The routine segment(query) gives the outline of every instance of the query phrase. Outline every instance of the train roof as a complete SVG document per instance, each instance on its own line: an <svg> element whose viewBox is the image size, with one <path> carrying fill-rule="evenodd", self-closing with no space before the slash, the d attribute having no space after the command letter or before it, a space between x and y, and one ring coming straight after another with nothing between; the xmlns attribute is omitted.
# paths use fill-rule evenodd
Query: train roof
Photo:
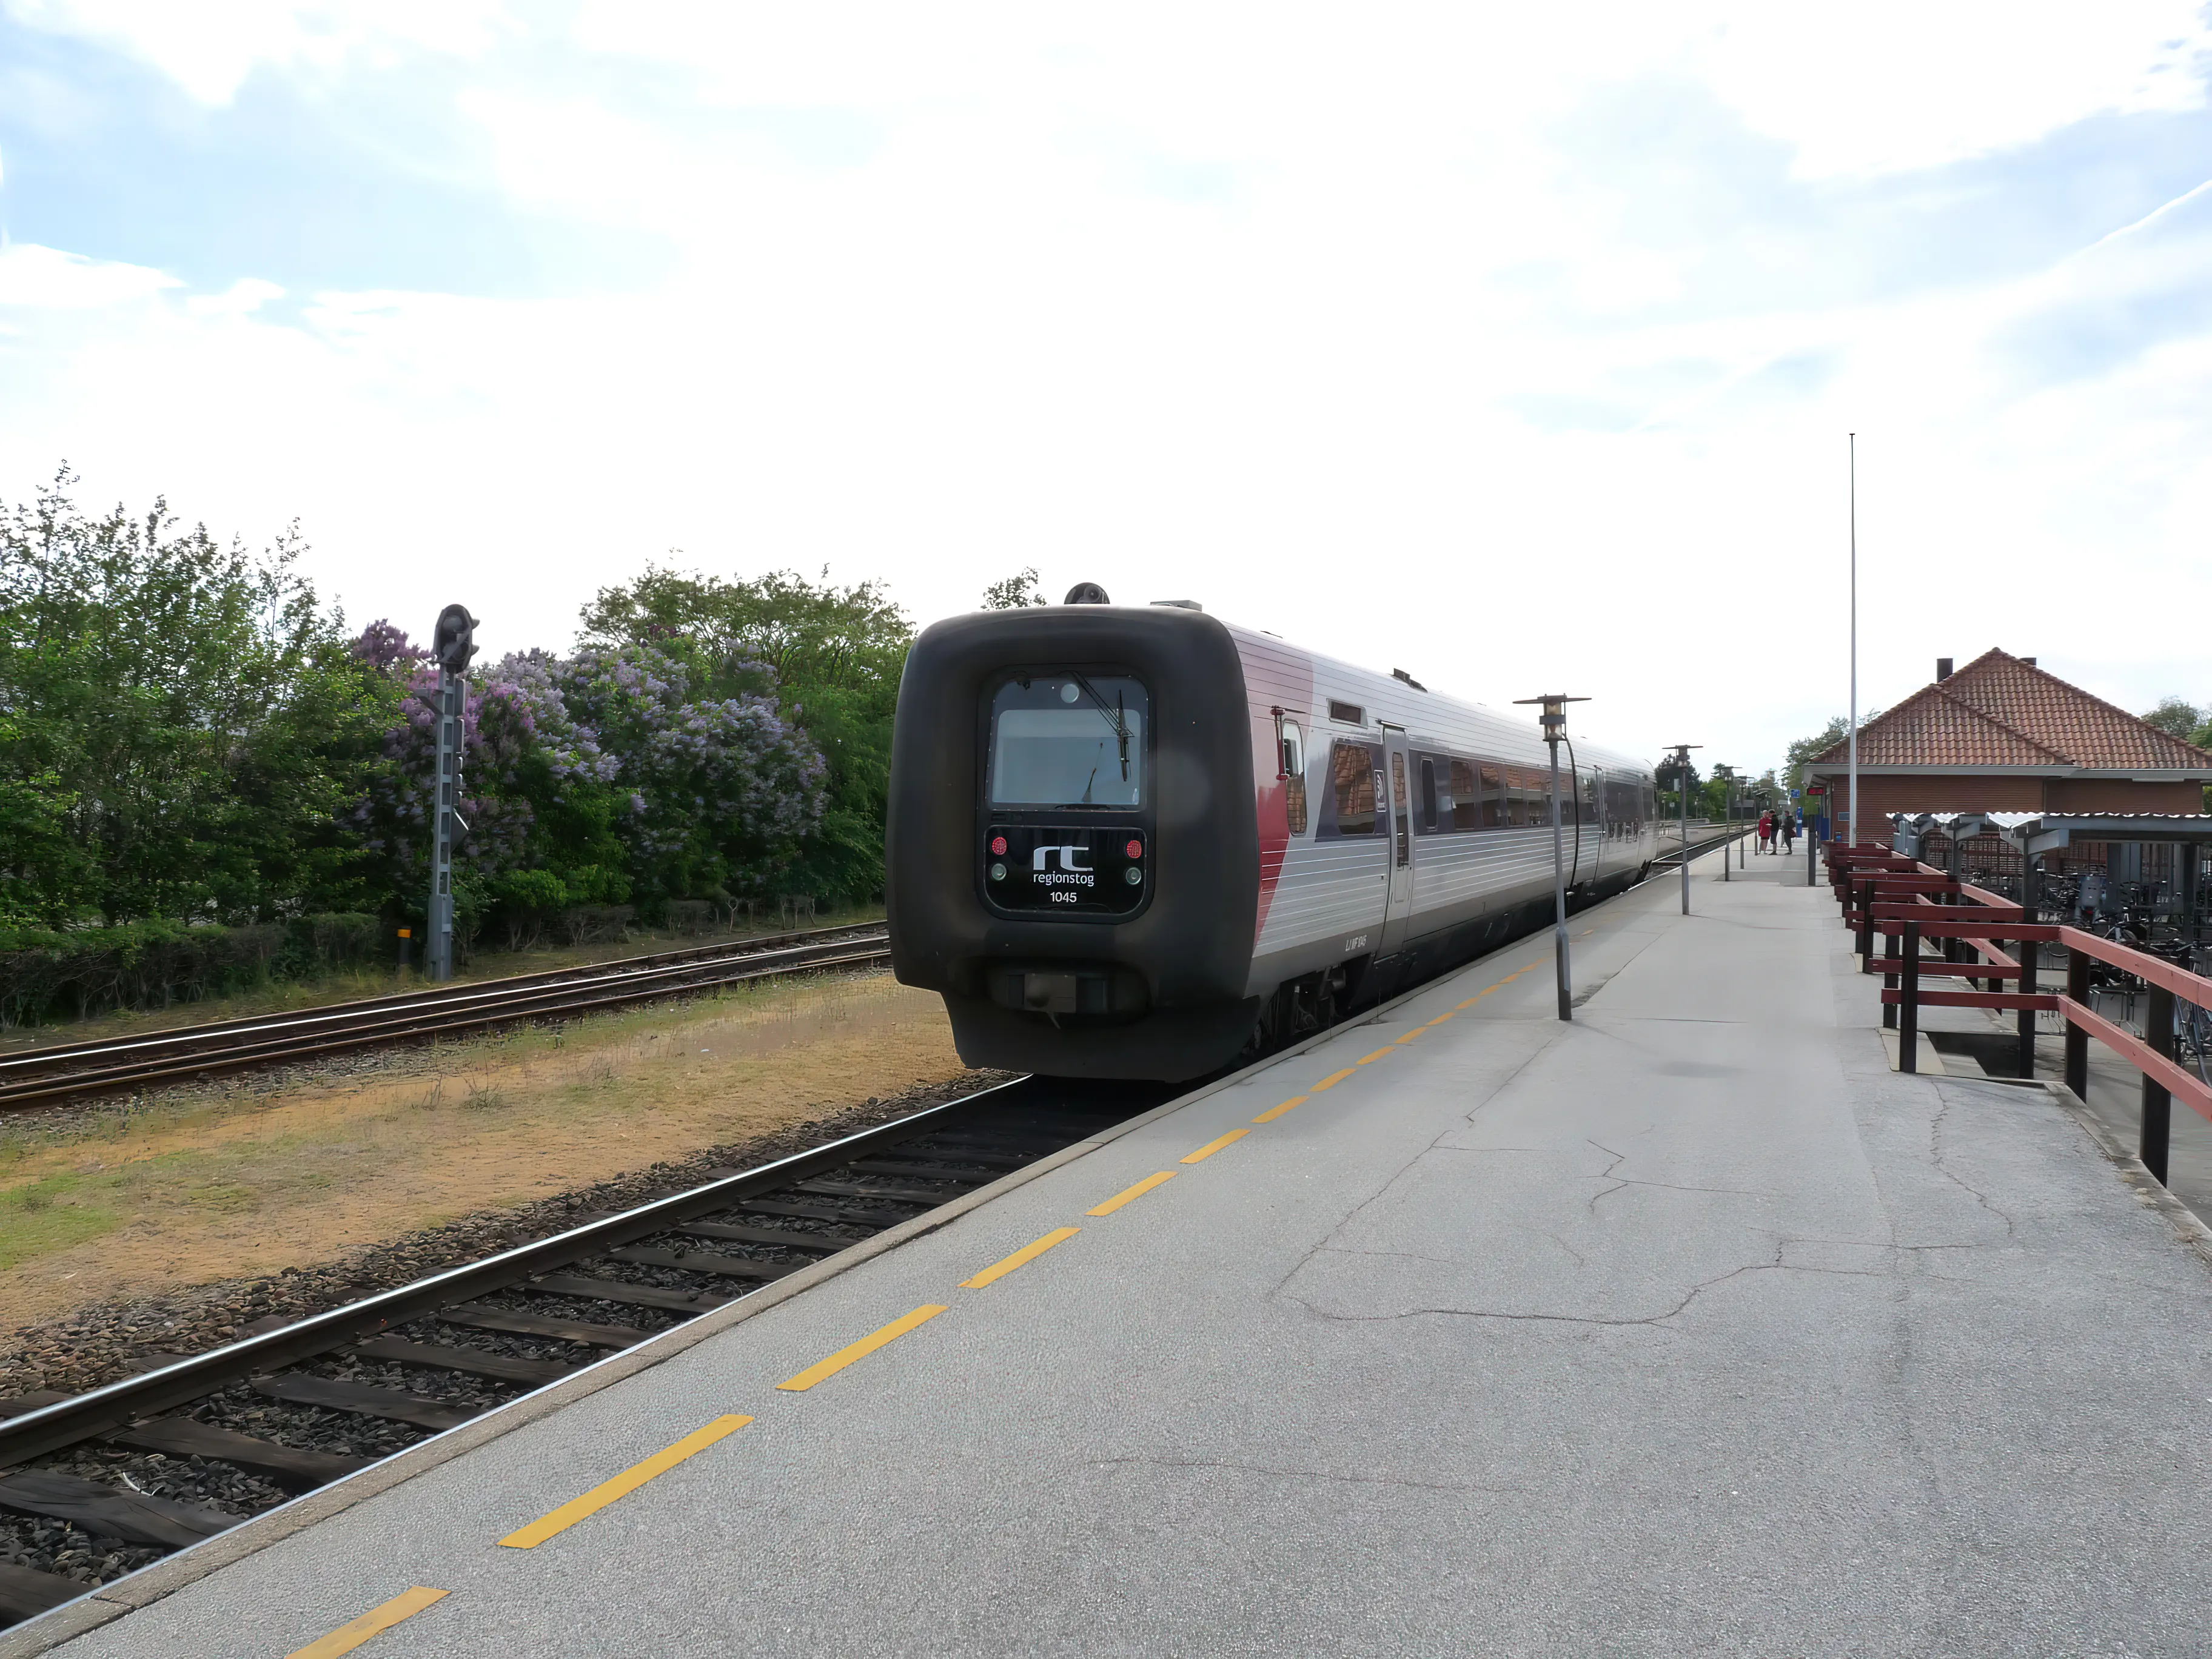
<svg viewBox="0 0 2212 1659"><path fill-rule="evenodd" d="M1408 678L1362 667L1267 632L1209 614L1194 603L1161 602L1148 605L1091 603L964 613L934 623L925 633L944 629L1049 627L1079 614L1091 621L1156 635L1188 635L1186 629L1218 629L1248 663L1271 658L1294 679L1311 681L1319 710L1333 701L1357 701L1366 730L1385 724L1402 728L1418 747L1424 738L1443 749L1473 749L1517 763L1542 757L1547 751L1534 712L1503 709L1432 691ZM1568 727L1577 764L1649 775L1655 770L1650 761L1590 740L1578 727L1589 715L1578 709ZM1314 737L1358 729L1349 724L1328 721L1316 714Z"/></svg>
<svg viewBox="0 0 2212 1659"><path fill-rule="evenodd" d="M1294 643L1268 632L1224 620L1224 625L1241 645L1263 653L1280 651L1304 659L1315 670L1317 687L1326 678L1358 691L1366 726L1386 722L1404 728L1411 738L1443 735L1434 730L1440 714L1542 749L1541 731L1534 711L1505 710L1431 690L1415 680L1363 667ZM1651 774L1653 766L1640 757L1602 745L1575 732L1576 720L1571 716L1569 728L1577 763L1615 770Z"/></svg>

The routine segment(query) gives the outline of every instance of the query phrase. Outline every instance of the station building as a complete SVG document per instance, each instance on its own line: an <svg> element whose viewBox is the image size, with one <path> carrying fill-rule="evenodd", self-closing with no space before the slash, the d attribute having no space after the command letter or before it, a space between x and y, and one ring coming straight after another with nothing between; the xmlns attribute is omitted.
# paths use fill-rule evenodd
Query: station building
<svg viewBox="0 0 2212 1659"><path fill-rule="evenodd" d="M1950 659L1938 659L1936 679L1863 726L1859 733L1859 808L1871 826L1895 812L2021 811L2055 813L2199 813L2204 810L2204 786L2212 783L2212 755L2040 668L2035 659L1993 648L1954 672ZM1826 785L1837 813L1845 810L1850 757L1847 738L1817 756L1806 768L1808 778Z"/></svg>
<svg viewBox="0 0 2212 1659"><path fill-rule="evenodd" d="M1886 840L1892 813L2021 813L2104 817L2203 814L2212 755L2018 656L1994 648L1954 672L1951 659L1938 659L1935 680L1860 728L1857 793L1868 836ZM2045 867L2107 869L2115 880L2171 881L2177 876L2171 848L2078 839ZM1840 835L1848 810L1850 749L1845 738L1808 763L1808 784L1823 786ZM2018 874L2020 854L1993 836L1973 850L1978 866L2001 876Z"/></svg>

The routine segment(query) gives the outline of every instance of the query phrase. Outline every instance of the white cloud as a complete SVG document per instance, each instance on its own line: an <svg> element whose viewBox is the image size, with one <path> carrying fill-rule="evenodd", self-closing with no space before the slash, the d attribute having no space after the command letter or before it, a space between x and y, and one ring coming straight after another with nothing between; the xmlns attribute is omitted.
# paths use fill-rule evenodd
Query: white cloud
<svg viewBox="0 0 2212 1659"><path fill-rule="evenodd" d="M0 248L0 307L65 311L100 308L144 299L183 284L176 278L153 269L115 262L97 260L33 244L17 244Z"/></svg>
<svg viewBox="0 0 2212 1659"><path fill-rule="evenodd" d="M1699 40L1692 59L1721 96L1757 130L1792 144L1800 176L1819 178L1923 168L2018 146L2093 115L2201 108L2212 28L2197 0L2106 0L2095 6L2015 3L2015 0L1867 1L1847 7L1754 6L1736 10Z"/></svg>
<svg viewBox="0 0 2212 1659"><path fill-rule="evenodd" d="M262 279L248 277L235 281L229 289L219 294L191 296L185 301L187 313L195 316L244 316L252 314L270 301L283 298L287 291L280 285Z"/></svg>
<svg viewBox="0 0 2212 1659"><path fill-rule="evenodd" d="M2212 603L2205 331L2158 321L2212 272L2191 204L2077 258L2047 258L1878 303L1745 279L1746 302L1715 299L1711 265L1790 270L1820 257L1803 223L1760 222L1723 247L1693 215L1615 183L1672 135L1640 128L1600 148L1572 121L1627 87L1709 83L1813 173L1873 173L2026 142L2086 112L2194 100L2191 15L2121 15L2098 40L2022 61L1958 32L1921 36L1948 90L1753 20L1719 37L1637 7L1608 21L1527 7L1490 15L1116 14L586 6L574 28L599 55L558 75L494 57L461 95L506 202L674 246L676 267L647 291L507 300L388 291L317 294L297 304L250 271L219 295L183 296L159 273L27 247L0 257L0 453L78 460L94 500L155 491L249 534L303 514L326 587L419 631L449 598L483 614L492 648L561 641L588 593L677 545L708 567L883 575L923 618L967 606L987 581L1034 563L1055 588L1090 577L1125 599L1178 596L1452 690L1498 700L1574 677L1593 732L1643 748L1688 736L1754 766L1841 704L1844 430L1861 429L1867 684L1881 700L1990 643L2090 664L2096 689L2144 704L2186 672L2186 641L2160 658L2131 608L2086 603L2119 564L2159 572L2160 608L2191 616ZM283 7L204 66L204 94L242 63L331 67L337 47L287 46L304 14ZM1899 117L1864 143L1806 64L1869 76ZM2024 345L2087 316L2090 356L2063 375ZM847 123L866 142L816 153L808 122Z"/></svg>
<svg viewBox="0 0 2212 1659"><path fill-rule="evenodd" d="M177 0L0 0L14 21L29 27L113 46L155 68L203 104L226 104L255 69L328 72L354 59L388 64L411 50L476 58L514 26L503 0L240 0L179 3Z"/></svg>

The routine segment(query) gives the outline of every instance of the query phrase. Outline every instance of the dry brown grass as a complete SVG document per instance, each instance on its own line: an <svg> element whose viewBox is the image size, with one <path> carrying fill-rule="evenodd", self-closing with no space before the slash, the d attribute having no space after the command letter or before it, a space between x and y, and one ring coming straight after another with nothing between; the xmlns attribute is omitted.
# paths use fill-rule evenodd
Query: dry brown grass
<svg viewBox="0 0 2212 1659"><path fill-rule="evenodd" d="M516 1204L814 1116L829 1109L961 1074L940 1000L874 975L736 988L721 999L656 1005L549 1030L526 1030L418 1050L368 1073L254 1097L211 1091L62 1129L0 1127L0 1329L50 1318L76 1306L325 1261L360 1246L481 1209Z"/></svg>

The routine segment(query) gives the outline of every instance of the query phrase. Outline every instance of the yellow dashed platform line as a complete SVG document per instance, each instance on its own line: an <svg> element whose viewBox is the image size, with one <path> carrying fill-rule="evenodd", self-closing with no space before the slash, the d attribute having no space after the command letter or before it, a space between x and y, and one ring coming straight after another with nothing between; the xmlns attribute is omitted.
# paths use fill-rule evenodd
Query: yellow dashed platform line
<svg viewBox="0 0 2212 1659"><path fill-rule="evenodd" d="M1484 997L1512 982L1541 963L1531 963L1504 977L1455 1006L1455 1012L1474 1006Z"/></svg>
<svg viewBox="0 0 2212 1659"><path fill-rule="evenodd" d="M288 1659L335 1659L352 1651L371 1638L445 1597L449 1592L441 1589L414 1587L288 1656Z"/></svg>
<svg viewBox="0 0 2212 1659"><path fill-rule="evenodd" d="M1240 1127L1228 1132L1183 1158L1181 1162L1185 1164L1196 1164L1249 1133L1248 1128Z"/></svg>
<svg viewBox="0 0 2212 1659"><path fill-rule="evenodd" d="M530 1549L580 1522L753 1420L749 1415L724 1415L682 1439L498 1541L504 1547Z"/></svg>
<svg viewBox="0 0 2212 1659"><path fill-rule="evenodd" d="M804 1392L949 1310L943 1304L925 1304L852 1344L776 1386L780 1391Z"/></svg>
<svg viewBox="0 0 2212 1659"><path fill-rule="evenodd" d="M1316 1092L1327 1090L1355 1074L1353 1068L1346 1068L1337 1072L1310 1086L1310 1092Z"/></svg>
<svg viewBox="0 0 2212 1659"><path fill-rule="evenodd" d="M1089 1210L1086 1213L1093 1217L1102 1217L1112 1214L1120 1208L1172 1178L1176 1172L1172 1170L1158 1172L1142 1180Z"/></svg>
<svg viewBox="0 0 2212 1659"><path fill-rule="evenodd" d="M961 1284L963 1288L981 1289L1038 1257L1054 1247L1076 1236L1080 1231L1078 1227L1069 1226L1056 1230L975 1273Z"/></svg>
<svg viewBox="0 0 2212 1659"><path fill-rule="evenodd" d="M1251 1121L1255 1124L1264 1124L1277 1120L1305 1101L1310 1097L1300 1095L1285 1101L1258 1115Z"/></svg>

